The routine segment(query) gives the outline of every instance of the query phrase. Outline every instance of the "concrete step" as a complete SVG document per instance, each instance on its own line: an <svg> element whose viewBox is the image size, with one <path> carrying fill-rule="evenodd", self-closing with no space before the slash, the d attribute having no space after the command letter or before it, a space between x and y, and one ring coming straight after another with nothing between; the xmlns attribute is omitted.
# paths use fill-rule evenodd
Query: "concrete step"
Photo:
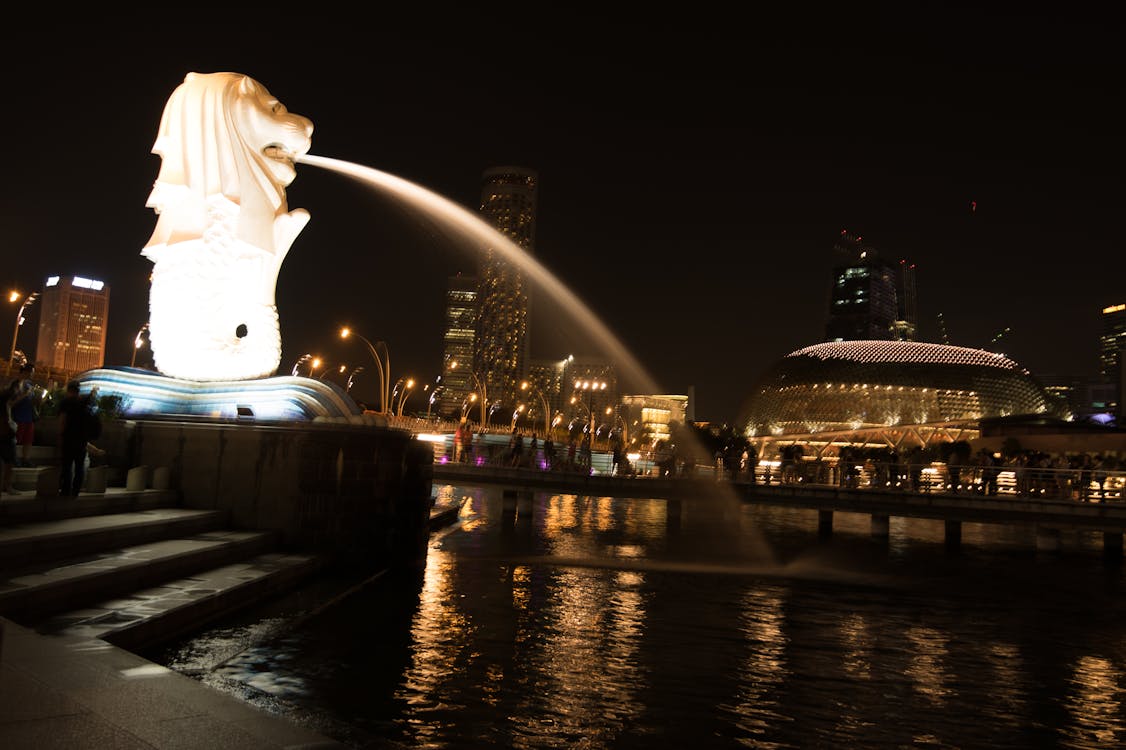
<svg viewBox="0 0 1126 750"><path fill-rule="evenodd" d="M57 488L57 479L60 473L60 467L53 463L41 463L37 462L34 466L26 467L17 466L13 468L12 487L18 491L34 493L44 486L44 474L48 475ZM106 466L93 466L86 473L83 485L84 491L95 491L100 489L97 484L121 486L125 483L126 473L119 468Z"/></svg>
<svg viewBox="0 0 1126 750"><path fill-rule="evenodd" d="M179 492L171 489L161 490L150 489L140 490L127 490L121 487L107 487L104 493L80 493L76 498L64 498L56 496L41 496L25 491L14 495L5 493L0 499L0 527L5 527L13 524L144 510L165 507L176 507L180 505Z"/></svg>
<svg viewBox="0 0 1126 750"><path fill-rule="evenodd" d="M22 567L51 560L141 544L162 539L188 536L219 528L225 523L226 515L223 511L179 508L157 508L130 512L17 523L0 527L0 572L13 567Z"/></svg>
<svg viewBox="0 0 1126 750"><path fill-rule="evenodd" d="M55 615L39 623L35 629L44 634L99 638L120 647L135 650L149 648L193 631L248 606L289 591L322 568L323 560L317 556L269 552L238 562L198 572L186 577L163 581L159 585Z"/></svg>
<svg viewBox="0 0 1126 750"><path fill-rule="evenodd" d="M232 563L273 550L278 540L274 532L227 530L215 530L187 537L157 541L32 566L16 571L9 571L0 582L0 614L25 625L59 612L81 608L91 603L157 585L166 580L187 576L199 571Z"/></svg>

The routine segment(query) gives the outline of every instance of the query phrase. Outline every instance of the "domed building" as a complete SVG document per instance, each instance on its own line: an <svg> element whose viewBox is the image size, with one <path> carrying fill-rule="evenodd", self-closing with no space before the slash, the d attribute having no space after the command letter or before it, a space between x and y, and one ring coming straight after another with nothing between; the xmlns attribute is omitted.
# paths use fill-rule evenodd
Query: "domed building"
<svg viewBox="0 0 1126 750"><path fill-rule="evenodd" d="M1022 366L1003 355L976 349L930 343L892 340L829 341L795 351L782 358L760 378L747 402L742 419L745 433L763 448L770 442L798 442L826 449L841 445L867 445L898 448L941 441L968 440L978 437L980 419L1018 415L1063 416L1049 394Z"/></svg>

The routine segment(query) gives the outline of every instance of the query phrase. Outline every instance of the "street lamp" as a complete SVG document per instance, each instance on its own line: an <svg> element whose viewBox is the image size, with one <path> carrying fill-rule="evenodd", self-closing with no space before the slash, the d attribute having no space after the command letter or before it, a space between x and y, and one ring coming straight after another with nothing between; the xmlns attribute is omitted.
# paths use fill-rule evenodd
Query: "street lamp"
<svg viewBox="0 0 1126 750"><path fill-rule="evenodd" d="M360 366L352 370L347 379L345 388L346 392L350 391L354 381L354 377L361 372L364 368Z"/></svg>
<svg viewBox="0 0 1126 750"><path fill-rule="evenodd" d="M401 378L396 382L395 389L392 394L392 404L394 409L395 402L394 400L396 392L398 394L397 410L395 409L396 415L401 417L405 401L415 386L415 381L412 377L405 380ZM398 391L401 384L403 387L402 391Z"/></svg>
<svg viewBox="0 0 1126 750"><path fill-rule="evenodd" d="M545 427L545 436L550 434L551 430L551 419L552 415L547 400L539 389L533 388L529 381L522 381L519 388L523 391L529 391L538 397L543 407L543 411Z"/></svg>
<svg viewBox="0 0 1126 750"><path fill-rule="evenodd" d="M463 402L461 413L462 420L464 420L469 410L470 406L478 400L478 395L475 393L470 393Z"/></svg>
<svg viewBox="0 0 1126 750"><path fill-rule="evenodd" d="M319 357L307 353L300 356L293 366L291 374L297 377L300 367L304 364L309 363L309 377L312 377L315 369L319 368L322 362Z"/></svg>
<svg viewBox="0 0 1126 750"><path fill-rule="evenodd" d="M324 381L327 376L331 371L330 369L326 367L325 370L319 378L319 380ZM338 373L343 374L347 368L347 364L341 364L338 368Z"/></svg>
<svg viewBox="0 0 1126 750"><path fill-rule="evenodd" d="M608 383L604 381L592 380L576 380L574 383L575 392L584 391L588 393L587 401L584 405L586 409L589 421L589 425L588 430L593 441L594 421L592 406L594 391L603 391L608 387ZM572 395L571 404L582 404L582 399Z"/></svg>
<svg viewBox="0 0 1126 750"><path fill-rule="evenodd" d="M26 308L32 306L39 295L39 292L34 292L25 298L20 306L16 316L11 348L8 361L10 369L12 367L15 355L19 330L24 321L23 315ZM17 291L11 291L9 297L9 302L14 303L21 298L22 294Z"/></svg>
<svg viewBox="0 0 1126 750"><path fill-rule="evenodd" d="M431 416L431 409L440 392L444 389L444 386L436 386L433 390L428 400L428 406L426 415L426 419L429 420Z"/></svg>
<svg viewBox="0 0 1126 750"><path fill-rule="evenodd" d="M131 363L130 367L135 367L137 354L144 344L143 334L147 332L149 328L149 324L147 321L138 331L135 338L134 347L134 351L131 359Z"/></svg>
<svg viewBox="0 0 1126 750"><path fill-rule="evenodd" d="M474 382L481 394L480 403L480 422L483 429L487 426L486 408L487 402L487 390L485 385L472 370L467 370L467 372ZM450 365L451 370L457 369L460 364L456 361L452 361Z"/></svg>
<svg viewBox="0 0 1126 750"><path fill-rule="evenodd" d="M380 413L389 414L392 406L389 393L390 377L389 350L386 343L382 340L373 344L365 337L347 327L343 327L340 331L341 338L346 339L354 335L366 344L377 365L380 378ZM376 346L381 346L384 354L382 360L377 350Z"/></svg>

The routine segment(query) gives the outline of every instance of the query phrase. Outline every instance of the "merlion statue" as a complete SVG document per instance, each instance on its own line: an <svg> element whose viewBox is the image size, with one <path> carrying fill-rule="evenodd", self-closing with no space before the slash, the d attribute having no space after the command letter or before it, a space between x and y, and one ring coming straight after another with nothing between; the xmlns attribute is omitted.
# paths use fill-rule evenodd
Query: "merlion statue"
<svg viewBox="0 0 1126 750"><path fill-rule="evenodd" d="M158 214L155 230L141 253L154 263L150 293L150 343L157 369L165 375L193 381L249 380L275 375L281 358L281 339L274 291L280 267L292 243L310 218L306 209L288 211L285 188L296 176L294 161L310 149L313 126L309 119L289 113L261 84L242 74L224 72L207 74L189 73L167 101L152 151L163 160L147 205Z"/></svg>

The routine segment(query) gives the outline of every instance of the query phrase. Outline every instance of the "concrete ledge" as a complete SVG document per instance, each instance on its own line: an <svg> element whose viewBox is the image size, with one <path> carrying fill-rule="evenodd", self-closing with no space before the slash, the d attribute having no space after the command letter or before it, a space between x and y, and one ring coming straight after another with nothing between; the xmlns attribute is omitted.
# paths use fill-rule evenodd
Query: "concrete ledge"
<svg viewBox="0 0 1126 750"><path fill-rule="evenodd" d="M60 483L59 470L45 467L38 472L36 479L36 495L39 497L57 497L60 489Z"/></svg>
<svg viewBox="0 0 1126 750"><path fill-rule="evenodd" d="M126 481L126 490L131 491L142 491L151 486L151 471L149 466L142 465L130 469L127 474Z"/></svg>
<svg viewBox="0 0 1126 750"><path fill-rule="evenodd" d="M98 466L92 467L85 473L84 490L93 493L103 493L106 491L108 482L108 471L106 466Z"/></svg>
<svg viewBox="0 0 1126 750"><path fill-rule="evenodd" d="M149 488L153 489L164 490L171 489L171 471L166 465L153 469L151 483Z"/></svg>

